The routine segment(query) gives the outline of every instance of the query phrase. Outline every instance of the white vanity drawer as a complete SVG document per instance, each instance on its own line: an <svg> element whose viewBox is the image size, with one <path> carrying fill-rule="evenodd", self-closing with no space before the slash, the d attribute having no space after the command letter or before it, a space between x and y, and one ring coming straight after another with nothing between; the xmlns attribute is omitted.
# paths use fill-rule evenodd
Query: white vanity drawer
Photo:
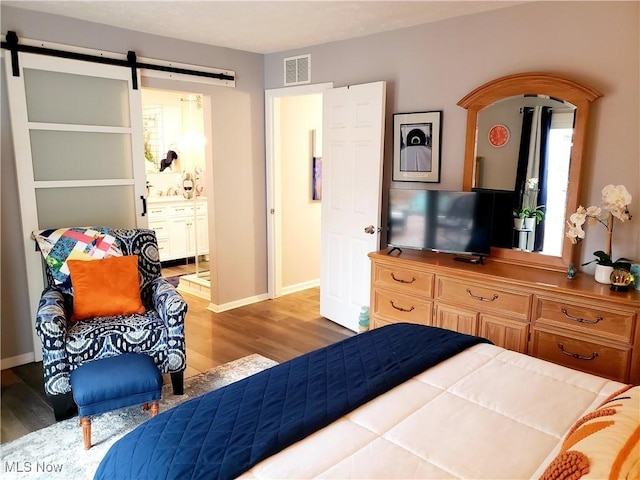
<svg viewBox="0 0 640 480"><path fill-rule="evenodd" d="M157 239L159 255L161 261L167 260L169 259L168 257L170 252L169 243L169 239L167 238L159 238Z"/></svg>
<svg viewBox="0 0 640 480"><path fill-rule="evenodd" d="M149 205L148 203L148 214L150 218L155 218L162 217L166 216L167 212L167 206L165 205L155 205L153 204Z"/></svg>
<svg viewBox="0 0 640 480"><path fill-rule="evenodd" d="M169 211L168 210L168 215L181 217L188 216L193 216L193 205L185 205L179 204L181 205L172 205L168 207Z"/></svg>
<svg viewBox="0 0 640 480"><path fill-rule="evenodd" d="M197 203L195 208L196 210L196 214L206 214L207 212L207 204L204 202L200 202L198 203Z"/></svg>
<svg viewBox="0 0 640 480"><path fill-rule="evenodd" d="M168 239L169 235L168 229L168 225L167 221L149 221L148 227L156 232L156 236L159 244L161 239Z"/></svg>

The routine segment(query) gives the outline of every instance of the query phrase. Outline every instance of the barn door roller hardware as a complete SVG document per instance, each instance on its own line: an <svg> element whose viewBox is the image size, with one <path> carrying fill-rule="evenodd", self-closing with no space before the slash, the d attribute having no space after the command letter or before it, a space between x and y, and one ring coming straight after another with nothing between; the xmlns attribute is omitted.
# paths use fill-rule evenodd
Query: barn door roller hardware
<svg viewBox="0 0 640 480"><path fill-rule="evenodd" d="M235 81L235 76L222 73L216 73L148 63L138 62L135 51L128 51L126 60L124 60L55 49L38 46L19 44L18 36L15 31L8 31L6 35L6 41L1 42L1 48L9 50L11 54L13 76L19 76L19 63L18 52L32 53L76 60L119 66L129 68L132 70L133 89L138 89L137 80L137 69L141 68L146 69L181 74L212 78L222 80Z"/></svg>

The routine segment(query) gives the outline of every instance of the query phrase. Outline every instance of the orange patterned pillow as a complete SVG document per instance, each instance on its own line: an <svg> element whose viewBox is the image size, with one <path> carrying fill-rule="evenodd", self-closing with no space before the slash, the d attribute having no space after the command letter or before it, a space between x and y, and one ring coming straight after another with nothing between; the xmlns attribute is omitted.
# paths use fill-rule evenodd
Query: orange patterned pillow
<svg viewBox="0 0 640 480"><path fill-rule="evenodd" d="M144 314L145 310L140 297L140 286L138 274L138 255L129 255L88 261L78 260L68 260L68 264L74 295L72 320L75 321L94 317L136 314Z"/></svg>
<svg viewBox="0 0 640 480"><path fill-rule="evenodd" d="M585 415L577 421L568 433L558 454L542 475L542 480L579 479L640 479L640 386L627 386L612 395L595 410Z"/></svg>

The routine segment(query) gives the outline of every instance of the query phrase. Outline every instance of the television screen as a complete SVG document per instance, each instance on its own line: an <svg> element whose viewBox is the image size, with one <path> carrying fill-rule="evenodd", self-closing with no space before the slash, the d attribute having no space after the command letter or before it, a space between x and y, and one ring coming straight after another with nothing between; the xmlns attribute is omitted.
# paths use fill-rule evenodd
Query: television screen
<svg viewBox="0 0 640 480"><path fill-rule="evenodd" d="M462 192L423 190L389 189L388 244L393 247L408 248L485 256L489 255L491 244L492 196L481 192Z"/></svg>

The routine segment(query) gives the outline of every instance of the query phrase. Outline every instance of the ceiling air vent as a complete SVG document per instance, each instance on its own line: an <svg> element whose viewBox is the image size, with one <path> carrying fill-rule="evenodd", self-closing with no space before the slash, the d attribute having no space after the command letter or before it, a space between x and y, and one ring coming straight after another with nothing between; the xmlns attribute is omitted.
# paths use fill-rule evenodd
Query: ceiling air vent
<svg viewBox="0 0 640 480"><path fill-rule="evenodd" d="M285 58L284 61L284 85L287 86L311 83L310 68L310 54L300 56Z"/></svg>

